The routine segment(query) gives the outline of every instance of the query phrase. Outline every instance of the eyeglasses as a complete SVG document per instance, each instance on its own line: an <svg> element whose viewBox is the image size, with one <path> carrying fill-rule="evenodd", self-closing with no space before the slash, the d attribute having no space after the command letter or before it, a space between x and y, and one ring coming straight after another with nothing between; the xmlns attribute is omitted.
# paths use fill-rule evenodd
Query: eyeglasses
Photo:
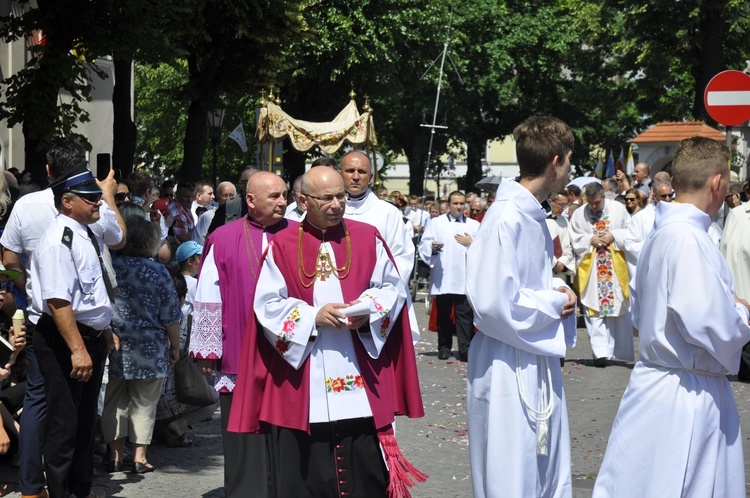
<svg viewBox="0 0 750 498"><path fill-rule="evenodd" d="M627 202L635 202L636 200L636 198L632 197L626 197L625 200Z"/></svg>
<svg viewBox="0 0 750 498"><path fill-rule="evenodd" d="M659 197L661 199L670 199L672 198L672 194L671 192L667 194L660 194Z"/></svg>
<svg viewBox="0 0 750 498"><path fill-rule="evenodd" d="M102 200L103 194L102 192L82 193L72 192L73 194L87 202L93 204L95 204Z"/></svg>
<svg viewBox="0 0 750 498"><path fill-rule="evenodd" d="M550 199L551 202L563 208L567 207L568 205L568 203L563 202L563 203L555 201L555 200Z"/></svg>
<svg viewBox="0 0 750 498"><path fill-rule="evenodd" d="M130 193L116 193L114 197L116 202L124 202L125 200L130 198Z"/></svg>
<svg viewBox="0 0 750 498"><path fill-rule="evenodd" d="M347 197L346 193L341 193L334 195L328 195L321 197L316 196L309 194L305 194L303 193L301 194L319 201L324 204L329 204L335 199L342 203L346 201Z"/></svg>

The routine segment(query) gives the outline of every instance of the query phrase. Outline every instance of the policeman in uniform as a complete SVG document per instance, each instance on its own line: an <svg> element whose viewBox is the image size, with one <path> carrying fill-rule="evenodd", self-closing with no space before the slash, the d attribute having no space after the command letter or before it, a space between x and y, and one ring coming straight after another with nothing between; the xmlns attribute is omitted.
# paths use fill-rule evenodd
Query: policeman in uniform
<svg viewBox="0 0 750 498"><path fill-rule="evenodd" d="M98 396L106 344L104 330L109 326L112 316L112 286L103 264L100 242L88 226L99 219L102 191L84 163L51 184L58 215L41 238L31 261L31 273L33 280L32 297L34 308L44 311L33 334L35 351L43 377L48 413L45 427L43 452L45 460L49 495L53 498L69 498L72 492L79 498L104 496L103 493L91 493L90 488Z"/></svg>

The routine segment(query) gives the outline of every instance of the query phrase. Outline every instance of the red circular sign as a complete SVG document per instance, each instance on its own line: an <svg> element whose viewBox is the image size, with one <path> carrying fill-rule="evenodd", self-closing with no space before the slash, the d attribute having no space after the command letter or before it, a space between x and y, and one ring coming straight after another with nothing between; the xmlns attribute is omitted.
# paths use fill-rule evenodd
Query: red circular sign
<svg viewBox="0 0 750 498"><path fill-rule="evenodd" d="M704 95L704 105L709 115L718 122L726 126L735 126L750 120L750 76L740 71L734 70L727 70L718 74L711 79L706 88Z"/></svg>

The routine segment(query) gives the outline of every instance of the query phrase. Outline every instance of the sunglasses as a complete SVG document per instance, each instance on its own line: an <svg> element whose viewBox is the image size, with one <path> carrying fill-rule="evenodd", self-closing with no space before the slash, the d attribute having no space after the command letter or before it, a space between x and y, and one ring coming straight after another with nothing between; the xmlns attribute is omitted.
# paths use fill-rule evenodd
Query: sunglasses
<svg viewBox="0 0 750 498"><path fill-rule="evenodd" d="M627 198L626 196L625 201L628 202L634 202L637 200L634 198Z"/></svg>
<svg viewBox="0 0 750 498"><path fill-rule="evenodd" d="M12 292L14 285L12 281L9 280L7 281L0 282L0 291L8 292Z"/></svg>
<svg viewBox="0 0 750 498"><path fill-rule="evenodd" d="M94 204L102 200L103 194L102 192L85 193L81 193L73 192L76 196L81 198L89 203Z"/></svg>
<svg viewBox="0 0 750 498"><path fill-rule="evenodd" d="M116 193L114 197L116 202L124 202L125 200L130 198L130 193Z"/></svg>

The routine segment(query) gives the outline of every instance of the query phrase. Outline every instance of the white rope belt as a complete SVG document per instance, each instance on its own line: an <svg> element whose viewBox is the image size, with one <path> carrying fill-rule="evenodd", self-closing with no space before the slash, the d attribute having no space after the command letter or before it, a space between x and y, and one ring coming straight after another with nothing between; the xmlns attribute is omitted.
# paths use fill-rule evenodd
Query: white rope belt
<svg viewBox="0 0 750 498"><path fill-rule="evenodd" d="M528 416L536 422L537 440L537 454L543 456L548 455L548 426L547 421L550 417L552 412L554 396L552 390L552 383L551 372L548 365L546 356L537 355L538 361L537 369L539 385L539 403L538 408L532 407L527 398L522 377L522 373L520 365L520 350L515 347L516 363L515 370L519 394Z"/></svg>
<svg viewBox="0 0 750 498"><path fill-rule="evenodd" d="M717 378L725 378L727 374L710 372L696 370L680 367L671 366L669 367L649 362L644 360L640 360L643 365L647 367L656 369L661 370L677 370L698 375Z"/></svg>

